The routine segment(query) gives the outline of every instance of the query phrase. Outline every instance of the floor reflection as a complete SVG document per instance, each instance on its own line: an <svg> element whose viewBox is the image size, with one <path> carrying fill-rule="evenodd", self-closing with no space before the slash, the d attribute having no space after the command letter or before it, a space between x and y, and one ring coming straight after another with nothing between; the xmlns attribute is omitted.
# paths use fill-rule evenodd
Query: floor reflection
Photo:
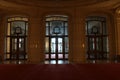
<svg viewBox="0 0 120 80"><path fill-rule="evenodd" d="M45 61L45 64L68 64L69 62L68 61L60 60L51 60L49 61Z"/></svg>

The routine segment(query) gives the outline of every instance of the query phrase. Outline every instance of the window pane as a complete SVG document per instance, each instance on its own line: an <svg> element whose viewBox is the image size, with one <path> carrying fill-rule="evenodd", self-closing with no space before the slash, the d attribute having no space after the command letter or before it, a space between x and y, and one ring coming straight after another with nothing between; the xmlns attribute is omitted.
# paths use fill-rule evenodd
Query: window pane
<svg viewBox="0 0 120 80"><path fill-rule="evenodd" d="M65 27L65 35L68 35L68 29L69 28Z"/></svg>
<svg viewBox="0 0 120 80"><path fill-rule="evenodd" d="M26 23L26 25L25 34L28 35L28 23Z"/></svg>
<svg viewBox="0 0 120 80"><path fill-rule="evenodd" d="M68 54L65 54L65 59L68 59Z"/></svg>
<svg viewBox="0 0 120 80"><path fill-rule="evenodd" d="M103 34L106 35L107 33L106 25L104 21L103 23Z"/></svg>
<svg viewBox="0 0 120 80"><path fill-rule="evenodd" d="M49 61L47 60L46 59L45 64L49 64Z"/></svg>
<svg viewBox="0 0 120 80"><path fill-rule="evenodd" d="M95 39L94 38L90 38L89 40L89 44L90 50L95 50L95 42L94 44L95 40L94 42Z"/></svg>
<svg viewBox="0 0 120 80"><path fill-rule="evenodd" d="M7 37L7 50L6 50L8 54L10 51L10 37Z"/></svg>
<svg viewBox="0 0 120 80"><path fill-rule="evenodd" d="M69 50L69 44L68 37L65 37L65 52L68 52Z"/></svg>
<svg viewBox="0 0 120 80"><path fill-rule="evenodd" d="M98 31L97 35L98 34L102 33L102 26L100 25L102 25L100 21L89 21L88 24L89 28L88 26L88 34L93 34L93 27L96 27Z"/></svg>
<svg viewBox="0 0 120 80"><path fill-rule="evenodd" d="M56 55L55 54L51 54L51 59L55 59L56 57Z"/></svg>
<svg viewBox="0 0 120 80"><path fill-rule="evenodd" d="M45 52L49 52L49 38L47 36L45 39Z"/></svg>
<svg viewBox="0 0 120 80"><path fill-rule="evenodd" d="M28 21L28 18L21 18L25 21Z"/></svg>
<svg viewBox="0 0 120 80"><path fill-rule="evenodd" d="M49 29L47 25L46 27L46 35L50 34L49 33Z"/></svg>
<svg viewBox="0 0 120 80"><path fill-rule="evenodd" d="M25 25L26 27L25 22L21 21L13 21L15 22L11 22L11 34L14 35L15 33L15 28L17 27L21 27L22 32L23 33L19 35L25 35L25 29L26 31L25 27Z"/></svg>
<svg viewBox="0 0 120 80"><path fill-rule="evenodd" d="M50 64L56 64L56 60L52 60L51 59Z"/></svg>
<svg viewBox="0 0 120 80"><path fill-rule="evenodd" d="M14 53L17 49L17 38L13 38L12 41L12 50Z"/></svg>
<svg viewBox="0 0 120 80"><path fill-rule="evenodd" d="M97 50L101 51L102 49L102 44L103 46L101 38L96 38L96 50ZM105 45L106 45L106 44L105 43Z"/></svg>
<svg viewBox="0 0 120 80"><path fill-rule="evenodd" d="M10 23L8 23L7 31L7 35L10 35Z"/></svg>
<svg viewBox="0 0 120 80"><path fill-rule="evenodd" d="M63 54L58 54L58 59L63 59Z"/></svg>
<svg viewBox="0 0 120 80"><path fill-rule="evenodd" d="M14 20L22 20L22 18L20 17L15 17Z"/></svg>
<svg viewBox="0 0 120 80"><path fill-rule="evenodd" d="M108 46L108 41L107 37L104 37L103 40L103 51L108 52L109 51Z"/></svg>
<svg viewBox="0 0 120 80"><path fill-rule="evenodd" d="M49 54L45 54L45 58L48 59L49 58Z"/></svg>
<svg viewBox="0 0 120 80"><path fill-rule="evenodd" d="M19 41L19 49L22 53L24 50L25 46L25 42L24 38L20 38Z"/></svg>
<svg viewBox="0 0 120 80"><path fill-rule="evenodd" d="M52 38L51 41L51 52L54 53L56 52L56 38Z"/></svg>
<svg viewBox="0 0 120 80"><path fill-rule="evenodd" d="M62 54L63 50L63 43L62 38L58 38L58 52L60 53L61 52Z"/></svg>
<svg viewBox="0 0 120 80"><path fill-rule="evenodd" d="M58 64L63 64L65 62L62 60L58 60Z"/></svg>

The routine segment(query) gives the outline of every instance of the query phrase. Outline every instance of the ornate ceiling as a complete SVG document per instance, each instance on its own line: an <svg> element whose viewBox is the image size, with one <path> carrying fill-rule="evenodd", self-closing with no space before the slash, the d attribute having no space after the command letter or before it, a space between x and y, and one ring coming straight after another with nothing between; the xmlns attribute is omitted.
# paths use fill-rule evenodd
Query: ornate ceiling
<svg viewBox="0 0 120 80"><path fill-rule="evenodd" d="M4 1L12 3L25 5L34 6L44 6L49 7L58 6L62 6L60 7L65 6L82 6L80 5L84 6L82 5L88 5L93 4L100 3L108 1L111 1L109 0L2 0Z"/></svg>
<svg viewBox="0 0 120 80"><path fill-rule="evenodd" d="M116 7L120 6L120 0L0 0L0 8L1 6L8 7L18 7L19 5L19 7L23 6L27 7L25 6L38 7L86 7L87 6L95 8L96 7L105 7L103 8L107 7L108 8L109 7L110 8L115 6Z"/></svg>

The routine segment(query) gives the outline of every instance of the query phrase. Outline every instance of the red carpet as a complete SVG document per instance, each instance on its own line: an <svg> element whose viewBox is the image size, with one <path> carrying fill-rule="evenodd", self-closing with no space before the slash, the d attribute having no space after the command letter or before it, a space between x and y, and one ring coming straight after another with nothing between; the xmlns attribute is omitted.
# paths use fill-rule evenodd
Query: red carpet
<svg viewBox="0 0 120 80"><path fill-rule="evenodd" d="M22 64L18 65L12 64L3 64L1 65L0 66L0 80L120 80L120 64L64 64L56 65L40 64Z"/></svg>

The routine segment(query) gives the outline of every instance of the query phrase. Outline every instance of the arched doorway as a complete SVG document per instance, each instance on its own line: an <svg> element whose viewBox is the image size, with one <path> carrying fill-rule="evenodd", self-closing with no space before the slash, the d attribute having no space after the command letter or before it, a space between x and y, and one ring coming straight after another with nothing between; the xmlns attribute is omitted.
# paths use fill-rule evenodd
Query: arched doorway
<svg viewBox="0 0 120 80"><path fill-rule="evenodd" d="M108 35L106 23L106 19L105 17L97 16L91 16L87 18L86 21L86 31L87 45L87 57L88 61L94 61L94 62L98 61L102 61L106 60L105 61L109 58L108 55L109 57L108 51L109 53L108 40Z"/></svg>
<svg viewBox="0 0 120 80"><path fill-rule="evenodd" d="M28 24L28 18L24 17L17 16L15 17L11 17L7 19L7 23L6 34L6 46L5 50L6 52L5 57L6 63L10 63L19 64L25 63L27 59L27 48L26 50L27 44L27 40Z"/></svg>
<svg viewBox="0 0 120 80"><path fill-rule="evenodd" d="M46 30L45 45L45 64L59 64L68 63L68 57L69 47L68 32L68 17L64 15L50 15L46 16Z"/></svg>

